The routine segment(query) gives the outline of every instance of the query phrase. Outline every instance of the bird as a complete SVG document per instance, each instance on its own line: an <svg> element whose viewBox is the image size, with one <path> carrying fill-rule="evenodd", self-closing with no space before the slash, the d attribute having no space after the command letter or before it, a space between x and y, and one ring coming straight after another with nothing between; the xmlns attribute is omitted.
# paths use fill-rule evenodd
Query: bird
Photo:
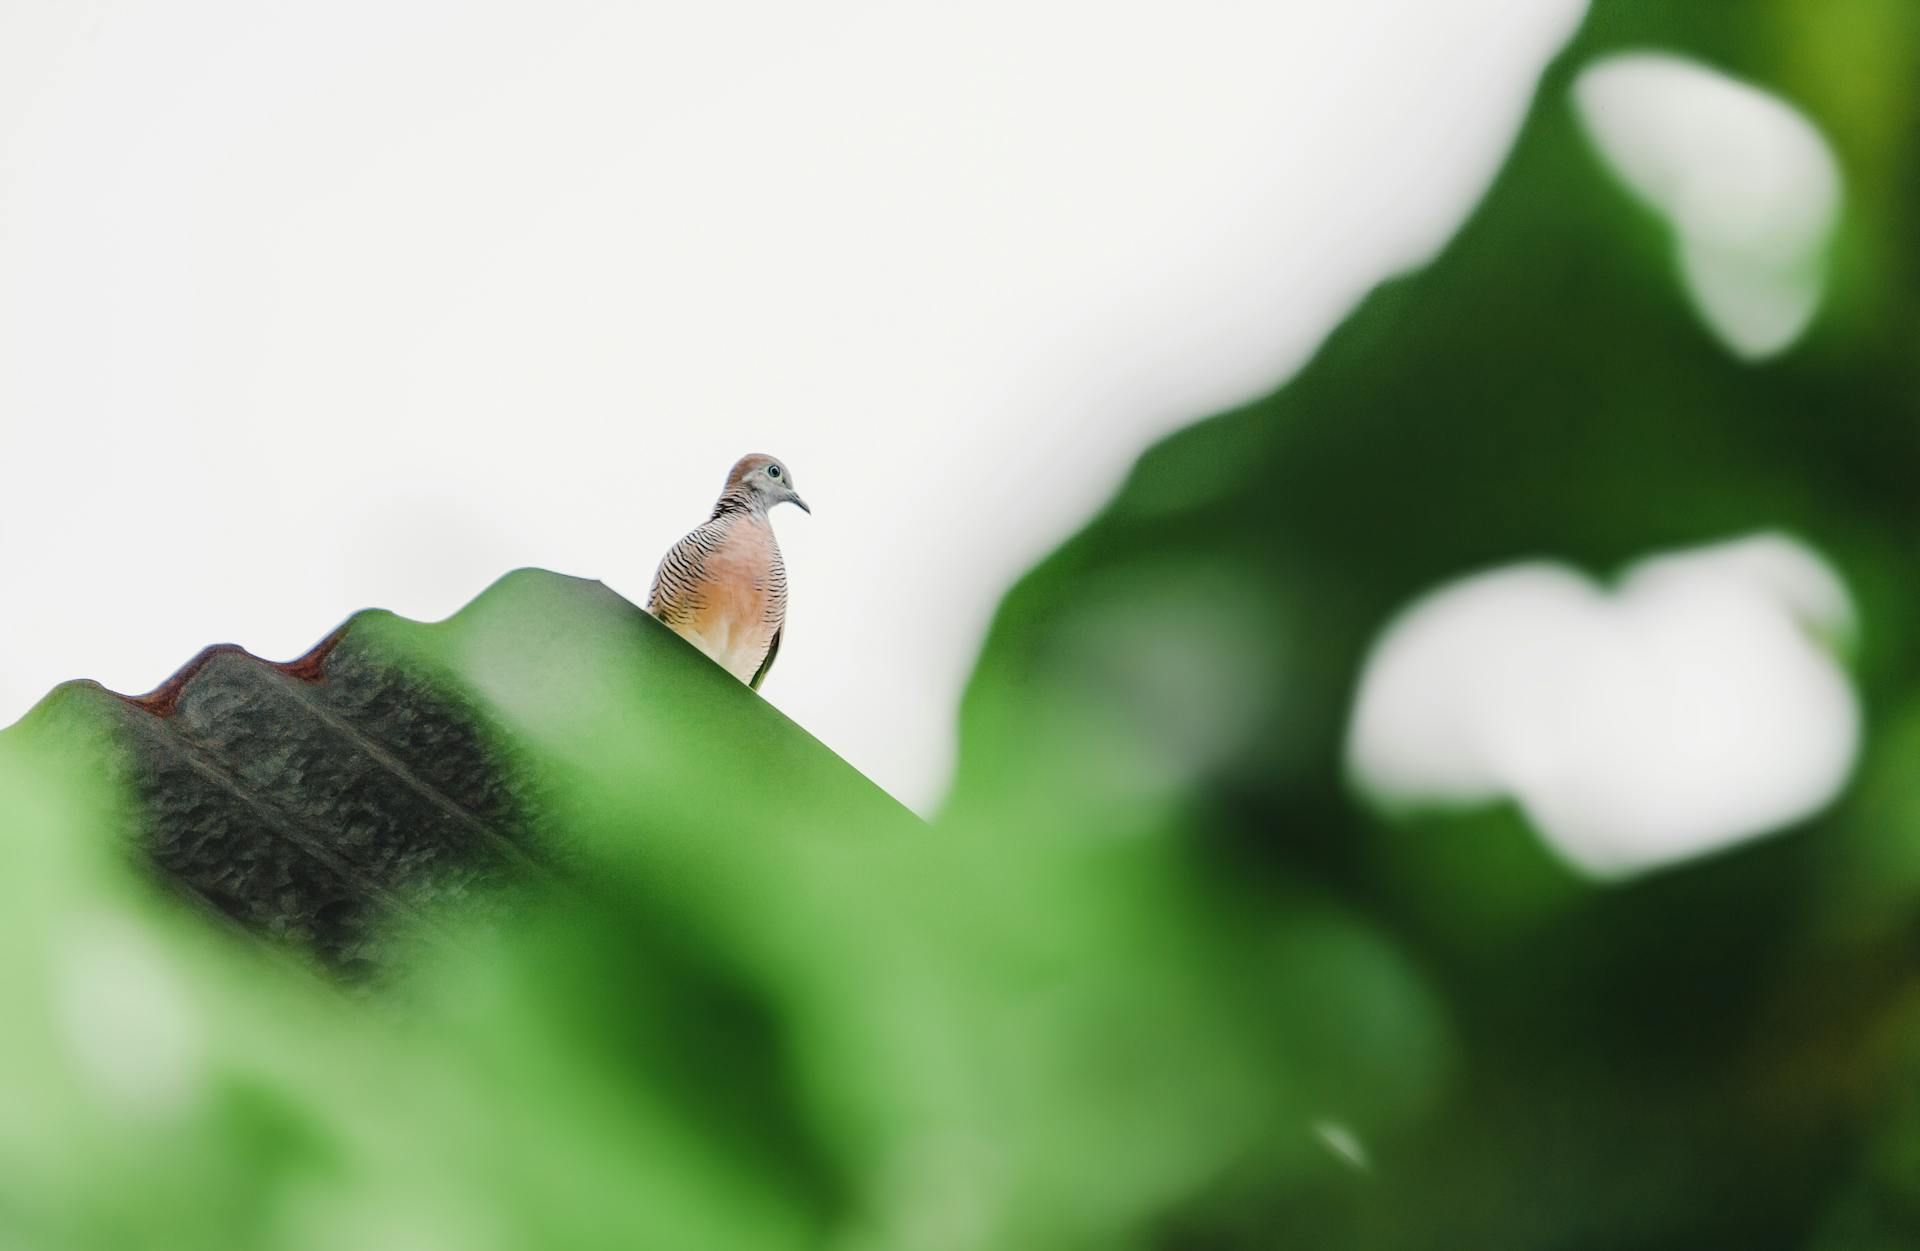
<svg viewBox="0 0 1920 1251"><path fill-rule="evenodd" d="M784 562L767 514L778 505L789 501L810 514L811 509L794 488L791 472L778 458L763 454L748 454L733 464L710 517L672 546L660 562L649 593L647 611L749 687L758 691L779 651L786 618L788 591Z"/></svg>

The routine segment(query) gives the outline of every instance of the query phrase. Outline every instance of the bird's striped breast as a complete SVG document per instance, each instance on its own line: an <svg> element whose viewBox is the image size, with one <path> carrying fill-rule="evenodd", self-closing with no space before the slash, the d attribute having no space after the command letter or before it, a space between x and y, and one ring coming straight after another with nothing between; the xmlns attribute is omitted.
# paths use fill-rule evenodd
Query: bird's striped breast
<svg viewBox="0 0 1920 1251"><path fill-rule="evenodd" d="M771 527L762 512L722 510L671 547L660 563L648 601L648 610L741 680L750 682L769 654L784 623L788 591L784 563Z"/></svg>

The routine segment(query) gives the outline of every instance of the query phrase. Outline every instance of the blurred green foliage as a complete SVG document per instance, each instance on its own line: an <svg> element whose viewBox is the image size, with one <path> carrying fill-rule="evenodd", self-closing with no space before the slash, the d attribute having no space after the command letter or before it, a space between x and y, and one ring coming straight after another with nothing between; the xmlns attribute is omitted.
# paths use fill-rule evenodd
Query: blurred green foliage
<svg viewBox="0 0 1920 1251"><path fill-rule="evenodd" d="M1678 5L1608 2L1548 74L1503 174L1436 262L1377 291L1280 393L1152 448L1112 505L1008 595L964 704L961 772L948 808L928 827L649 620L555 578L518 574L443 626L368 618L379 644L480 703L535 789L568 868L522 884L507 917L440 917L397 984L363 1000L207 923L137 876L122 853L129 817L87 766L113 750L87 711L62 696L0 742L0 820L7 828L0 1000L10 1006L0 1076L0 1245L45 1248L1001 1248L1892 1248L1920 1241L1920 649L1914 648L1920 468L1920 8L1893 0ZM1354 800L1340 753L1364 649L1399 606L1441 580L1545 552L1600 571L1652 551L1778 527L1810 539L1848 579L1861 607L1865 753L1841 802L1790 833L1619 885L1589 883L1555 860L1511 808L1386 822ZM1611 181L1570 112L1571 77L1610 49L1671 48L1778 91L1821 125L1849 178L1828 303L1805 341L1773 363L1742 365L1709 335L1682 295L1662 227Z"/></svg>

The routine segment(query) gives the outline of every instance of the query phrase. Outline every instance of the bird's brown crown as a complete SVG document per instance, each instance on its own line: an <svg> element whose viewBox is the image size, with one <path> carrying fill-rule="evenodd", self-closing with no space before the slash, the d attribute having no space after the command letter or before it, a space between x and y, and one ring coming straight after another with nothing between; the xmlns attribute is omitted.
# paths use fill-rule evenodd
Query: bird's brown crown
<svg viewBox="0 0 1920 1251"><path fill-rule="evenodd" d="M734 465L729 473L726 486L732 487L743 482L748 475L771 464L776 463L778 458L767 454L753 453L742 457Z"/></svg>

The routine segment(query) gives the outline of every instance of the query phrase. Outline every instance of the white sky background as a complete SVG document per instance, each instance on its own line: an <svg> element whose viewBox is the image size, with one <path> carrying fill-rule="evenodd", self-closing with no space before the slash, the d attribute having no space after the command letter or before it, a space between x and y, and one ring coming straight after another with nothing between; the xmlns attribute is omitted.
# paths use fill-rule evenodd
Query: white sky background
<svg viewBox="0 0 1920 1251"><path fill-rule="evenodd" d="M60 679L90 675L129 693L153 687L206 643L232 640L273 659L298 655L353 609L374 604L426 619L446 616L506 569L529 563L602 579L638 601L665 546L705 516L730 461L756 449L783 456L816 514L776 513L794 587L787 640L764 694L885 787L924 809L948 776L958 698L994 606L1010 582L1093 512L1152 438L1274 387L1371 284L1441 245L1498 167L1541 68L1580 17L1584 0L1316 0L1312 3L542 3L0 0L0 553L0 722L13 719Z"/></svg>

